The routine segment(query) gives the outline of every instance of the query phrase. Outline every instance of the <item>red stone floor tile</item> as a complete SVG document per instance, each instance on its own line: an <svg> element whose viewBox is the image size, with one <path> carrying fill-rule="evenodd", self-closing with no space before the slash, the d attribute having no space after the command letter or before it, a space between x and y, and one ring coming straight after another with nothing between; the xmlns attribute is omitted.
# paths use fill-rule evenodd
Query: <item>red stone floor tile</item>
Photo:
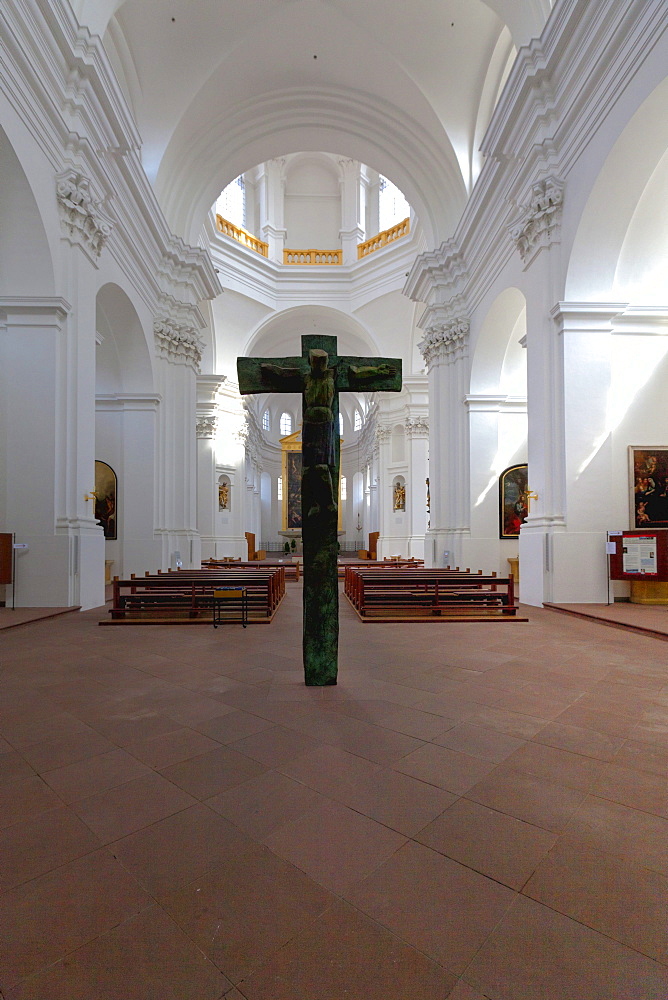
<svg viewBox="0 0 668 1000"><path fill-rule="evenodd" d="M271 833L324 801L315 790L276 771L268 771L205 801L207 805L258 841L262 841Z"/></svg>
<svg viewBox="0 0 668 1000"><path fill-rule="evenodd" d="M590 790L596 781L604 775L606 766L604 762L566 751L530 742L518 749L503 762L503 767L521 771L551 781L584 791Z"/></svg>
<svg viewBox="0 0 668 1000"><path fill-rule="evenodd" d="M21 778L9 783L0 784L0 830L33 817L62 805L62 801L48 785L37 775L33 774L31 777Z"/></svg>
<svg viewBox="0 0 668 1000"><path fill-rule="evenodd" d="M668 771L660 775L621 766L614 762L607 765L601 777L597 780L592 788L592 793L599 797L609 799L633 808L668 818Z"/></svg>
<svg viewBox="0 0 668 1000"><path fill-rule="evenodd" d="M595 848L625 858L658 872L668 877L668 820L651 814L627 807L611 801L590 795L569 821L564 832L567 838L581 845Z"/></svg>
<svg viewBox="0 0 668 1000"><path fill-rule="evenodd" d="M561 842L547 855L523 889L523 894L567 915L656 960L668 964L667 908L668 900L668 880L656 873L592 848L579 848L572 843Z"/></svg>
<svg viewBox="0 0 668 1000"><path fill-rule="evenodd" d="M345 896L350 902L412 946L417 948L452 972L460 975L506 911L515 895L510 889L422 845L409 842L371 875L346 891Z"/></svg>
<svg viewBox="0 0 668 1000"><path fill-rule="evenodd" d="M72 804L73 810L100 839L104 843L109 843L149 825L174 813L193 805L196 800L157 773L151 773L144 777L136 778L121 785L85 799L78 800Z"/></svg>
<svg viewBox="0 0 668 1000"><path fill-rule="evenodd" d="M63 767L48 771L43 776L45 781L65 802L70 803L98 794L137 778L150 775L150 769L124 750L116 749L107 753L81 760Z"/></svg>
<svg viewBox="0 0 668 1000"><path fill-rule="evenodd" d="M160 771L164 777L199 800L207 799L229 788L239 784L264 772L267 767L243 754L224 746L204 754L165 768Z"/></svg>
<svg viewBox="0 0 668 1000"><path fill-rule="evenodd" d="M457 984L449 995L447 1000L489 1000L485 996L476 989L468 984L461 978Z"/></svg>
<svg viewBox="0 0 668 1000"><path fill-rule="evenodd" d="M455 977L427 957L419 950L411 947L345 903L337 902L306 931L298 935L257 971L238 985L243 996L249 1000L324 1000L330 998L359 1000L444 1000L455 983Z"/></svg>
<svg viewBox="0 0 668 1000"><path fill-rule="evenodd" d="M105 737L98 733L92 732L48 741L36 743L21 749L22 755L38 773L44 774L48 771L115 749L115 745Z"/></svg>
<svg viewBox="0 0 668 1000"><path fill-rule="evenodd" d="M162 735L140 743L131 743L126 746L127 752L154 769L159 769L203 754L220 746L218 742L190 728L186 728Z"/></svg>
<svg viewBox="0 0 668 1000"><path fill-rule="evenodd" d="M516 890L520 890L556 841L557 835L466 799L459 799L436 819L417 834L415 839L426 846Z"/></svg>
<svg viewBox="0 0 668 1000"><path fill-rule="evenodd" d="M614 764L660 775L668 774L668 747L663 747L634 740L627 739L614 758Z"/></svg>
<svg viewBox="0 0 668 1000"><path fill-rule="evenodd" d="M272 724L269 720L241 711L235 710L231 707L227 707L226 713L197 724L196 728L200 732L223 744L228 745L238 740L266 729L271 728ZM226 707L221 705L221 709Z"/></svg>
<svg viewBox="0 0 668 1000"><path fill-rule="evenodd" d="M433 742L441 746L481 759L499 763L520 747L524 745L524 741L509 735L496 732L495 730L467 723L462 723L444 734L435 738Z"/></svg>
<svg viewBox="0 0 668 1000"><path fill-rule="evenodd" d="M560 913L529 899L520 896L466 969L466 980L494 1000L626 1000L632 998L647 1000L663 1000L668 992L668 970L654 961Z"/></svg>
<svg viewBox="0 0 668 1000"><path fill-rule="evenodd" d="M481 726L525 740L529 739L545 726L545 721L492 706L481 708L469 721L471 725Z"/></svg>
<svg viewBox="0 0 668 1000"><path fill-rule="evenodd" d="M175 921L217 967L234 983L247 976L274 953L317 919L337 898L296 868L279 858L266 848L256 845L239 857L233 857L205 876L163 897L162 904Z"/></svg>
<svg viewBox="0 0 668 1000"><path fill-rule="evenodd" d="M553 747L596 759L610 762L621 747L624 741L622 736L611 736L588 729L560 723L556 721L549 724L533 736L533 742Z"/></svg>
<svg viewBox="0 0 668 1000"><path fill-rule="evenodd" d="M269 767L277 767L317 746L317 741L303 733L280 726L274 727L249 735L231 744L231 748Z"/></svg>
<svg viewBox="0 0 668 1000"><path fill-rule="evenodd" d="M444 789L456 795L461 795L492 771L496 766L493 762L473 757L467 754L441 747L434 744L428 744L409 754L395 765L395 770Z"/></svg>
<svg viewBox="0 0 668 1000"><path fill-rule="evenodd" d="M200 877L205 873L233 858L239 858L254 846L254 842L224 818L202 804L197 804L163 819L110 845L109 849L151 894L157 898Z"/></svg>
<svg viewBox="0 0 668 1000"><path fill-rule="evenodd" d="M591 709L578 703L568 708L557 717L555 722L564 725L569 725L587 729L613 737L628 737L636 724L635 720L620 714Z"/></svg>
<svg viewBox="0 0 668 1000"><path fill-rule="evenodd" d="M405 843L405 837L338 803L326 802L303 814L266 837L265 843L277 854L335 893L341 894L375 869Z"/></svg>
<svg viewBox="0 0 668 1000"><path fill-rule="evenodd" d="M466 792L466 798L546 830L561 832L586 798L586 793L528 774L513 770L505 765L497 768Z"/></svg>
<svg viewBox="0 0 668 1000"><path fill-rule="evenodd" d="M0 895L0 989L7 990L24 978L56 962L72 951L149 906L153 901L106 850L98 850Z"/></svg>
<svg viewBox="0 0 668 1000"><path fill-rule="evenodd" d="M99 848L101 842L67 807L49 810L47 823L42 814L0 832L0 855L2 862L0 869L0 892L10 889Z"/></svg>
<svg viewBox="0 0 668 1000"><path fill-rule="evenodd" d="M21 754L10 750L9 752L4 752L0 753L0 785L9 782L30 777L34 775L34 770Z"/></svg>
<svg viewBox="0 0 668 1000"><path fill-rule="evenodd" d="M152 907L87 943L47 970L25 980L16 988L7 993L6 1000L123 1000L219 1000L232 985L159 907Z"/></svg>

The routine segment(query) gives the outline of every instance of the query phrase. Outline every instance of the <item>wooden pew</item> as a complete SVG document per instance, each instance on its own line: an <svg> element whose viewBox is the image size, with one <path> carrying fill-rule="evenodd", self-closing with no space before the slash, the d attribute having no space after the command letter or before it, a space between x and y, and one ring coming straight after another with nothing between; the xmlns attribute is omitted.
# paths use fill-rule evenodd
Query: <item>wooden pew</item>
<svg viewBox="0 0 668 1000"><path fill-rule="evenodd" d="M285 572L285 576L286 580L298 581L300 578L300 563L291 561L263 560L259 566L257 561L250 562L246 561L235 560L233 565L237 568L277 568L282 567ZM224 568L230 565L229 561L221 560L216 560L212 558L207 560L203 560L201 564L202 569L216 569L220 567Z"/></svg>
<svg viewBox="0 0 668 1000"><path fill-rule="evenodd" d="M406 622L411 621L528 621L517 616L518 608L515 599L513 577L500 578L495 575L463 573L457 570L413 568L388 568L387 564L374 569L347 567L344 585L344 593L362 621Z"/></svg>
<svg viewBox="0 0 668 1000"><path fill-rule="evenodd" d="M242 589L246 591L249 624L267 624L271 622L285 594L285 575L283 567L237 569L238 564L227 564L226 569L183 570L123 580L115 579L113 583L113 597L110 618L99 624L152 624L161 623L180 624L211 623L213 615L213 591L227 588Z"/></svg>

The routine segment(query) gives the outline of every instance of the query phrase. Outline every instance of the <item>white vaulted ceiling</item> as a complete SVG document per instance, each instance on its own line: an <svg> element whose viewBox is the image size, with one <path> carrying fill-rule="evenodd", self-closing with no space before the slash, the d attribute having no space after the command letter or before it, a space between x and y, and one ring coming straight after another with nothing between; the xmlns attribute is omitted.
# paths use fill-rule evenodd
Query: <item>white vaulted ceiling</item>
<svg viewBox="0 0 668 1000"><path fill-rule="evenodd" d="M478 147L514 51L540 33L551 7L549 0L252 0L76 0L72 3L81 24L101 35L133 110L143 140L142 159L172 228L194 243L205 215L222 187L237 174L275 156L310 150L332 152L363 161L394 180L417 211L429 244L436 245L453 231L480 165Z"/></svg>

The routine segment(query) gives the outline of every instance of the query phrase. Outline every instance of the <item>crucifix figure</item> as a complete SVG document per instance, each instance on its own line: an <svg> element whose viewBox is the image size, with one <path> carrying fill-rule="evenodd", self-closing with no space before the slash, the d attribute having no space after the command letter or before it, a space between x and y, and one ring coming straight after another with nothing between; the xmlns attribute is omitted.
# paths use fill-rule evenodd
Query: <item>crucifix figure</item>
<svg viewBox="0 0 668 1000"><path fill-rule="evenodd" d="M401 391L401 360L337 356L336 337L320 335L302 336L302 356L281 359L237 358L239 389L242 394L272 391L302 393L302 468L301 491L304 593L303 600L303 657L306 685L317 686L336 684L338 640L338 539L337 534L340 451L339 424L339 390L373 391Z"/></svg>

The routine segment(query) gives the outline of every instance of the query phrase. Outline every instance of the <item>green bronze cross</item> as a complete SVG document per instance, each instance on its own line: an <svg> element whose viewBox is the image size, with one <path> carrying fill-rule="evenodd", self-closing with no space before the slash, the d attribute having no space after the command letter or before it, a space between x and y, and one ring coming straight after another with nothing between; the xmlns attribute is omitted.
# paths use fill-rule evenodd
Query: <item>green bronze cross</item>
<svg viewBox="0 0 668 1000"><path fill-rule="evenodd" d="M237 358L239 390L241 394L275 391L302 393L302 474L301 489L304 586L303 595L303 659L306 684L312 686L336 685L338 642L338 566L337 509L340 458L339 415L339 391L401 391L401 359L366 358L337 355L337 337L320 335L302 336L302 356L286 358Z"/></svg>

